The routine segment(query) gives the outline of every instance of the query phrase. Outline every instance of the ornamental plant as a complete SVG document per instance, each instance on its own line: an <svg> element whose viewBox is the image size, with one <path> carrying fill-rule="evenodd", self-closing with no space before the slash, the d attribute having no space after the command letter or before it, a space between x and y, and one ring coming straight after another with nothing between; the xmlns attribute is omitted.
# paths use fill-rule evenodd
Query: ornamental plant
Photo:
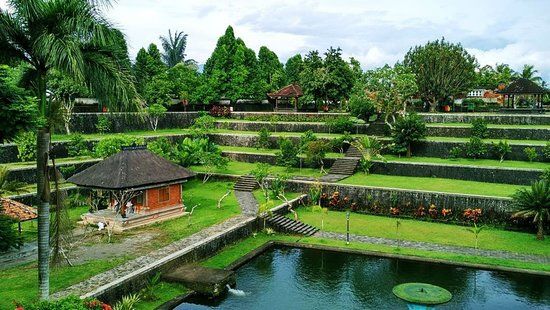
<svg viewBox="0 0 550 310"><path fill-rule="evenodd" d="M509 142L500 140L498 144L492 144L492 149L497 158L499 158L500 162L504 162L505 156L512 152L512 147L507 143Z"/></svg>
<svg viewBox="0 0 550 310"><path fill-rule="evenodd" d="M316 141L317 139L317 137L312 130L307 130L307 131L303 133L300 137L300 149L302 153L307 146L309 142Z"/></svg>
<svg viewBox="0 0 550 310"><path fill-rule="evenodd" d="M329 144L323 140L315 140L317 141L312 141L308 143L305 149L305 157L306 155L305 162L309 165L315 167L320 167L322 173L324 170L324 161L326 154L329 150Z"/></svg>
<svg viewBox="0 0 550 310"><path fill-rule="evenodd" d="M412 153L412 144L417 142L421 140L425 137L426 133L426 126L424 121L422 117L414 113L412 113L400 118L396 121L392 130L392 141L394 145L394 150L398 153L406 153L406 157L411 157Z"/></svg>
<svg viewBox="0 0 550 310"><path fill-rule="evenodd" d="M95 126L97 130L100 134L103 134L108 132L111 130L112 124L111 120L105 115L99 115L97 121L96 126Z"/></svg>
<svg viewBox="0 0 550 310"><path fill-rule="evenodd" d="M535 148L533 147L525 147L523 151L527 158L529 162L533 162L536 158L537 160L538 155Z"/></svg>
<svg viewBox="0 0 550 310"><path fill-rule="evenodd" d="M540 180L531 184L531 188L527 189L520 189L512 196L513 200L513 204L518 212L513 214L512 218L515 218L519 217L532 219L532 222L537 226L537 240L544 240L544 227L550 218L550 183L545 180Z"/></svg>
<svg viewBox="0 0 550 310"><path fill-rule="evenodd" d="M262 127L258 134L258 143L257 141L256 146L257 150L259 148L268 149L271 147L271 143L270 139L271 137L271 133L266 127Z"/></svg>
<svg viewBox="0 0 550 310"><path fill-rule="evenodd" d="M290 139L282 136L279 140L279 152L276 152L277 164L285 167L290 168L298 165L299 161L298 155L299 149Z"/></svg>
<svg viewBox="0 0 550 310"><path fill-rule="evenodd" d="M471 121L471 136L478 137L482 139L486 138L487 136L487 122L485 119L481 118L476 118Z"/></svg>
<svg viewBox="0 0 550 310"><path fill-rule="evenodd" d="M89 148L89 144L86 140L81 134L77 133L71 135L68 142L67 147L68 154L70 157L87 156L91 155L91 151Z"/></svg>
<svg viewBox="0 0 550 310"><path fill-rule="evenodd" d="M465 147L465 152L464 152L467 157L470 158L476 159L477 158L481 158L487 155L487 145L483 142L481 138L475 136L470 138L469 142L466 143L464 149Z"/></svg>
<svg viewBox="0 0 550 310"><path fill-rule="evenodd" d="M346 117L342 116L328 121L326 123L329 127L330 132L333 133L339 133L350 132L353 130L354 126L355 123L348 117Z"/></svg>
<svg viewBox="0 0 550 310"><path fill-rule="evenodd" d="M115 136L107 137L101 140L95 145L94 149L93 156L97 158L105 158L115 154L121 151L123 147L130 146L136 146L144 144L144 140L141 138L119 135L121 136Z"/></svg>
<svg viewBox="0 0 550 310"><path fill-rule="evenodd" d="M31 161L36 160L37 153L36 148L36 143L37 137L34 131L21 132L21 133L17 135L14 141L17 146L18 152L18 159L22 161Z"/></svg>
<svg viewBox="0 0 550 310"><path fill-rule="evenodd" d="M145 111L146 115L152 130L155 131L157 130L158 124L159 119L165 115L168 109L161 104L153 104L148 107L147 107Z"/></svg>
<svg viewBox="0 0 550 310"><path fill-rule="evenodd" d="M545 161L550 162L550 142L547 142L545 146L544 146L542 150L543 158Z"/></svg>

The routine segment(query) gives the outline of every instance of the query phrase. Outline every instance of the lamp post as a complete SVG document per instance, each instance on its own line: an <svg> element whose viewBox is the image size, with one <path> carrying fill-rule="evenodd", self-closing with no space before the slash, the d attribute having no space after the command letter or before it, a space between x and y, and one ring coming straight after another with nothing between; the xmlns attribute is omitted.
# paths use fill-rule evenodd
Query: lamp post
<svg viewBox="0 0 550 310"><path fill-rule="evenodd" d="M350 212L348 212L350 211L346 212L347 231L346 236L346 244L350 245L349 244L350 237L349 230L349 226Z"/></svg>

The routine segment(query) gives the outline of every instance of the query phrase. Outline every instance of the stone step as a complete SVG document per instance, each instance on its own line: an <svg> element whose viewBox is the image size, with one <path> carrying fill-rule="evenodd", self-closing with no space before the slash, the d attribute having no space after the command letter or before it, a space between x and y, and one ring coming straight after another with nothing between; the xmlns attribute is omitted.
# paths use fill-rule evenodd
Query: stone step
<svg viewBox="0 0 550 310"><path fill-rule="evenodd" d="M310 225L304 223L300 221L296 221L281 215L275 215L271 216L267 221L276 228L288 233L299 234L309 236L318 231L318 229Z"/></svg>

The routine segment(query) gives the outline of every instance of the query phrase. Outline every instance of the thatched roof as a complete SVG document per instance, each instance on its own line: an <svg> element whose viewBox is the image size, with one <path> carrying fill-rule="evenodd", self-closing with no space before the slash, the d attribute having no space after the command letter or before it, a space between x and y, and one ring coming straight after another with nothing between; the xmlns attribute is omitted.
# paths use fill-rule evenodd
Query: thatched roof
<svg viewBox="0 0 550 310"><path fill-rule="evenodd" d="M303 92L300 86L296 84L291 84L282 88L276 92L270 93L269 92L268 96L274 99L277 98L290 98L299 97L303 96Z"/></svg>
<svg viewBox="0 0 550 310"><path fill-rule="evenodd" d="M508 85L502 90L497 92L504 94L543 94L548 92L548 90L544 88L532 81L523 77L512 82Z"/></svg>
<svg viewBox="0 0 550 310"><path fill-rule="evenodd" d="M0 203L2 211L0 214L4 214L14 219L19 221L23 221L32 220L37 218L37 213L35 209L31 207L17 201L5 198L0 198Z"/></svg>
<svg viewBox="0 0 550 310"><path fill-rule="evenodd" d="M92 188L112 190L133 189L139 189L181 182L189 178L193 177L195 173L155 154L146 149L146 147L130 147L124 149L120 152L107 158L100 162L69 178L68 181L79 186Z"/></svg>

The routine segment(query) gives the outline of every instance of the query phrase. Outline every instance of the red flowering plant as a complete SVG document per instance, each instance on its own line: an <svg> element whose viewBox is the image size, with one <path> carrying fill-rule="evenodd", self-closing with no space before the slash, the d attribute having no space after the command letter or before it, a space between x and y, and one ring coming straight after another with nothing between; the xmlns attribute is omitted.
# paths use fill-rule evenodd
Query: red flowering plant
<svg viewBox="0 0 550 310"><path fill-rule="evenodd" d="M470 221L474 223L477 223L482 214L482 210L478 208L477 209L473 209L469 208L467 209L465 209L463 213L463 216L465 220Z"/></svg>
<svg viewBox="0 0 550 310"><path fill-rule="evenodd" d="M425 208L422 204L416 209L415 214L416 217L421 217L425 216L426 212L425 213Z"/></svg>
<svg viewBox="0 0 550 310"><path fill-rule="evenodd" d="M351 203L350 207L351 211L358 211L359 207L357 203L356 202L352 202L354 203Z"/></svg>
<svg viewBox="0 0 550 310"><path fill-rule="evenodd" d="M428 212L429 216L433 219L437 218L438 214L438 212L437 207L433 204L431 204L428 210Z"/></svg>
<svg viewBox="0 0 550 310"><path fill-rule="evenodd" d="M452 211L449 207L449 209L443 208L441 211L441 216L442 214L443 218L447 218L448 216L452 215Z"/></svg>
<svg viewBox="0 0 550 310"><path fill-rule="evenodd" d="M338 209L338 208L340 204L340 193L336 191L335 193L334 191L329 200L329 207L333 209Z"/></svg>
<svg viewBox="0 0 550 310"><path fill-rule="evenodd" d="M229 107L225 106L222 106L216 105L212 107L209 112L211 116L218 117L228 117L231 115L231 111Z"/></svg>
<svg viewBox="0 0 550 310"><path fill-rule="evenodd" d="M391 215L395 215L395 216L400 214L400 209L397 207L390 207L390 213Z"/></svg>

